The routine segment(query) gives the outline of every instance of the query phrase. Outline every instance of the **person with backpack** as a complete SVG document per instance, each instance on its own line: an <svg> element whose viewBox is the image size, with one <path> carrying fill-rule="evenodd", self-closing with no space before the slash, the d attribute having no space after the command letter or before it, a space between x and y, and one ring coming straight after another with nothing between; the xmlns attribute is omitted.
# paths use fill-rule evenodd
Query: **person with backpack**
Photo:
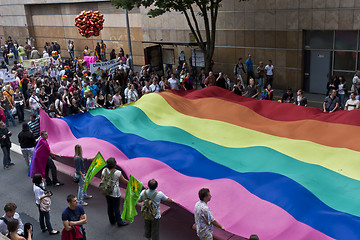
<svg viewBox="0 0 360 240"><path fill-rule="evenodd" d="M17 206L15 203L7 203L4 207L5 214L1 217L0 218L0 233L6 236L8 234L8 230L7 225L9 221L14 219L18 220L19 225L17 231L16 231L18 235L23 236L24 236L27 240L29 236L28 232L28 229L32 228L30 223L25 223L25 226L23 223L20 217L19 213L16 212ZM30 240L31 238L31 233L30 235Z"/></svg>
<svg viewBox="0 0 360 240"><path fill-rule="evenodd" d="M117 224L119 227L128 225L129 224L121 219L120 206L120 200L121 194L120 192L119 181L126 185L128 184L128 180L123 177L122 172L116 169L116 160L112 157L107 160L106 168L103 169L101 176L100 191L105 195L107 204L107 209L109 221L111 225Z"/></svg>
<svg viewBox="0 0 360 240"><path fill-rule="evenodd" d="M37 206L39 210L39 219L40 225L42 232L44 232L48 231L50 235L54 235L59 234L59 231L54 230L52 227L50 220L50 206L51 202L50 198L53 194L49 191L46 191L41 184L43 183L41 174L35 174L33 177L32 181L34 185L33 184L33 189L35 196L35 201ZM46 227L45 225L46 222Z"/></svg>
<svg viewBox="0 0 360 240"><path fill-rule="evenodd" d="M157 181L155 179L151 179L148 183L149 189L146 189L141 192L139 198L139 202L144 202L141 208L141 212L143 216L145 223L145 237L150 240L159 240L159 230L161 214L160 209L160 204L161 200L168 202L174 202L174 200L168 197L160 191L157 191L156 189L158 185Z"/></svg>

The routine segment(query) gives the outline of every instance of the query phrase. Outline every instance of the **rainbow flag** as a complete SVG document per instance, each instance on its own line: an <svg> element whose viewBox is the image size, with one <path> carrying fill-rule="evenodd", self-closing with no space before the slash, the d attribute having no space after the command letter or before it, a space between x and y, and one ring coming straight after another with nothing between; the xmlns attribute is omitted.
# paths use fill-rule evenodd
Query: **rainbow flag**
<svg viewBox="0 0 360 240"><path fill-rule="evenodd" d="M126 173L136 175L139 181L146 183L153 177L159 181L159 189L189 211L193 212L199 189L205 187L210 189L212 197L209 205L216 220L230 232L245 237L256 234L262 239L271 240L286 239L297 240L342 239L360 239L360 149L358 141L360 130L360 110L344 111L327 114L318 109L273 101L264 101L241 97L219 87L210 87L198 91L182 92L167 92L147 94L138 101L114 110L100 108L89 112L60 119L50 119L43 112L41 126L49 132L49 142L53 152L66 156L73 156L73 146L80 143L87 158L93 156L101 149L105 159L112 156Z"/></svg>

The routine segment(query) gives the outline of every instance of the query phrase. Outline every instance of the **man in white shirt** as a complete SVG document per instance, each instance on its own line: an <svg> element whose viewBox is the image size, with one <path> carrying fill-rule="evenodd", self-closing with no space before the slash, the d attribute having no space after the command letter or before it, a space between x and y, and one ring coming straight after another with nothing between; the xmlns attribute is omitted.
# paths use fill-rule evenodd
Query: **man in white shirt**
<svg viewBox="0 0 360 240"><path fill-rule="evenodd" d="M360 101L355 98L355 94L353 91L350 96L350 97L349 101L348 99L345 105L345 110L351 111L350 110L358 109L359 107L359 105Z"/></svg>
<svg viewBox="0 0 360 240"><path fill-rule="evenodd" d="M126 65L126 63L125 65L121 59L120 62L119 68L120 70L124 70L126 72L129 68L130 67Z"/></svg>
<svg viewBox="0 0 360 240"><path fill-rule="evenodd" d="M158 79L156 77L153 81L153 82L150 86L151 92L160 92L160 87L158 83Z"/></svg>
<svg viewBox="0 0 360 240"><path fill-rule="evenodd" d="M274 66L272 64L272 60L269 60L268 63L269 64L265 66L266 73L267 77L267 84L265 85L271 84L269 85L273 86L273 80L274 70Z"/></svg>
<svg viewBox="0 0 360 240"><path fill-rule="evenodd" d="M145 223L145 237L152 240L159 240L159 227L161 215L160 208L160 204L161 200L169 202L174 202L174 200L169 198L164 194L160 191L157 191L156 189L158 185L157 181L155 179L151 179L148 183L148 185L149 189L146 189L142 191L139 198L139 202L143 202L146 198L152 199L152 203L153 203L157 211L157 213L154 219L155 220L150 220L144 219Z"/></svg>
<svg viewBox="0 0 360 240"><path fill-rule="evenodd" d="M171 89L179 90L179 80L175 78L175 75L173 74L171 74L171 78L169 79L168 80L168 81L170 84Z"/></svg>
<svg viewBox="0 0 360 240"><path fill-rule="evenodd" d="M29 99L29 105L31 110L34 115L35 113L37 117L39 115L39 111L40 105L39 99L36 95L36 91L34 90L33 89L31 97Z"/></svg>
<svg viewBox="0 0 360 240"><path fill-rule="evenodd" d="M225 229L224 226L220 225L215 219L212 215L211 211L207 204L211 199L211 195L209 189L205 188L203 188L198 192L200 201L197 202L195 206L194 213L196 228L198 237L202 240L212 240L213 238L213 226L215 226L223 230Z"/></svg>
<svg viewBox="0 0 360 240"><path fill-rule="evenodd" d="M4 235L6 235L8 232L7 226L7 222L12 219L17 219L19 222L19 227L17 232L19 235L23 235L24 233L24 226L21 219L19 214L16 211L17 207L15 203L7 203L4 207L5 214L0 218L0 233Z"/></svg>
<svg viewBox="0 0 360 240"><path fill-rule="evenodd" d="M360 71L357 71L352 81L353 85L352 83L351 92L352 92L359 94L360 84Z"/></svg>

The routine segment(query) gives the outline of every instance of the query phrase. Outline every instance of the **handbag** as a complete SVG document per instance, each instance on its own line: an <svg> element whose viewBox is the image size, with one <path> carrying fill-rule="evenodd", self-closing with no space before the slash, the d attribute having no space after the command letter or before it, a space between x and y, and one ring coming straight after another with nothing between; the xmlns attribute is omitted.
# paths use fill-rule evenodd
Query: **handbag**
<svg viewBox="0 0 360 240"><path fill-rule="evenodd" d="M50 197L44 197L46 198L42 198L40 201L40 210L44 212L49 212L50 210L51 201Z"/></svg>
<svg viewBox="0 0 360 240"><path fill-rule="evenodd" d="M17 113L17 109L16 108L12 108L11 110L11 114L14 115L18 114Z"/></svg>
<svg viewBox="0 0 360 240"><path fill-rule="evenodd" d="M79 183L80 179L80 176L74 176L73 178L73 182L78 183Z"/></svg>

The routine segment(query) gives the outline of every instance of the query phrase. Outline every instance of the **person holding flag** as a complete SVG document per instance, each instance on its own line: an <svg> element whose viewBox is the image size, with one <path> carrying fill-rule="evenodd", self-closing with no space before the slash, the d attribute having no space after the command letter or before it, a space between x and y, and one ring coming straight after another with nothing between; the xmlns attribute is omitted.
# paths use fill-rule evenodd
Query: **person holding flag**
<svg viewBox="0 0 360 240"><path fill-rule="evenodd" d="M114 225L116 222L119 227L128 225L129 224L121 219L120 208L120 199L121 195L120 191L119 182L120 181L125 184L128 184L128 180L125 179L120 171L116 169L116 160L112 157L106 161L106 168L104 168L101 175L101 179L110 177L112 176L111 182L113 187L112 193L105 195L107 203L107 208L110 224Z"/></svg>
<svg viewBox="0 0 360 240"><path fill-rule="evenodd" d="M84 202L84 199L89 199L93 197L91 195L87 195L86 190L86 188L84 191L85 177L85 172L84 161L90 160L94 160L93 159L89 159L83 158L82 147L78 143L75 147L75 153L74 157L75 167L75 174L74 181L78 183L78 197L79 204L83 206L87 206L89 204L86 202Z"/></svg>
<svg viewBox="0 0 360 240"><path fill-rule="evenodd" d="M128 222L132 222L134 221L134 217L138 214L136 210L136 205L139 199L139 197L143 187L143 184L139 181L132 175L130 175L126 191L125 199L124 203L123 212L121 216L122 219L128 221Z"/></svg>
<svg viewBox="0 0 360 240"><path fill-rule="evenodd" d="M36 146L34 150L32 158L30 167L29 168L29 177L32 178L36 174L41 174L42 177L46 179L47 183L47 185L53 184L55 186L61 186L65 184L59 182L57 178L57 169L51 157L55 156L60 158L61 156L57 154L51 152L50 147L47 141L48 137L48 133L45 131L40 132L40 137ZM51 182L51 180L48 175L51 168L53 180Z"/></svg>

